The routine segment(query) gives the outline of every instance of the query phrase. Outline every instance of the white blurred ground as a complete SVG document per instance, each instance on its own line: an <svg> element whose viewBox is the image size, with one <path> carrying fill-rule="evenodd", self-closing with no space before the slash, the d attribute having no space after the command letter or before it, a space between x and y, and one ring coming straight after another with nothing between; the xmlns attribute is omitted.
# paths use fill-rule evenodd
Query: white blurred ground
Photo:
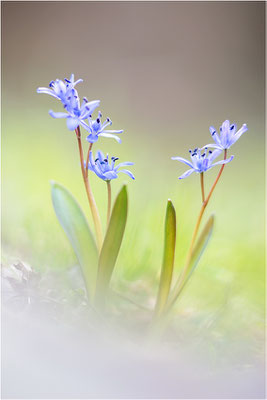
<svg viewBox="0 0 267 400"><path fill-rule="evenodd" d="M26 264L16 263L4 271L2 281L2 399L27 399L132 398L203 398L207 399L228 398L264 398L264 372L263 365L246 365L241 363L223 362L210 362L201 351L195 352L198 347L195 343L185 346L182 340L173 341L151 342L143 323L137 324L135 329L127 330L123 323L123 315L118 313L116 322L103 319L87 306L80 288L81 282L76 270L69 276L72 287L62 283L62 275L48 274L41 276L34 274Z"/></svg>

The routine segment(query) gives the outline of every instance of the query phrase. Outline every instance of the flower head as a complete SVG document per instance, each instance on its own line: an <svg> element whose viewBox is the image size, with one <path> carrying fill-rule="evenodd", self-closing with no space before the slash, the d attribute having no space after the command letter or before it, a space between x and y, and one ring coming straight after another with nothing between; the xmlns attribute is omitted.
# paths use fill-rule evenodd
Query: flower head
<svg viewBox="0 0 267 400"><path fill-rule="evenodd" d="M106 159L104 155L101 151L96 152L97 157L94 161L93 154L90 150L88 169L92 171L101 179L105 181L109 181L118 177L118 173L125 173L133 179L136 179L131 172L125 169L120 169L121 167L133 165L135 163L129 162L119 163L116 167L115 164L118 158L112 156L110 162L107 154Z"/></svg>
<svg viewBox="0 0 267 400"><path fill-rule="evenodd" d="M100 104L100 100L95 100L90 102L84 97L80 107L80 101L77 90L75 88L76 84L83 81L80 79L74 82L74 77L73 73L69 79L65 79L65 83L61 80L57 79L55 81L51 81L48 88L38 88L36 93L43 93L48 94L60 100L64 106L65 112L55 112L50 109L49 114L54 118L67 118L67 126L69 130L75 130L80 123L85 129L89 130L89 126L83 121L88 118Z"/></svg>
<svg viewBox="0 0 267 400"><path fill-rule="evenodd" d="M173 160L177 160L184 163L190 167L184 174L179 177L179 179L184 179L190 175L194 172L199 173L205 172L216 165L229 163L233 158L233 156L226 160L219 161L213 164L214 159L221 153L221 150L216 150L212 152L211 150L207 153L207 146L204 151L201 155L201 149L196 148L194 151L190 150L189 151L191 158L191 162L185 159L180 157L172 157Z"/></svg>
<svg viewBox="0 0 267 400"><path fill-rule="evenodd" d="M100 136L104 137L113 138L119 142L120 143L121 143L121 139L114 134L120 134L124 131L122 130L110 130L104 129L108 126L112 125L112 121L108 118L102 123L101 121L102 115L99 111L98 116L94 121L90 116L88 120L88 124L86 128L89 133L89 134L86 139L88 142L93 143L97 141Z"/></svg>
<svg viewBox="0 0 267 400"><path fill-rule="evenodd" d="M64 105L68 103L68 98L70 94L70 93L78 83L84 81L81 79L76 80L78 81L74 81L74 74L72 74L69 80L65 78L65 82L61 80L57 79L55 81L51 81L49 85L49 88L41 87L37 88L37 93L42 93L50 95L60 100L61 100ZM75 89L75 93L77 94L77 92Z"/></svg>
<svg viewBox="0 0 267 400"><path fill-rule="evenodd" d="M218 135L215 128L212 125L209 129L212 136L215 142L215 144L207 144L205 147L213 148L221 150L224 150L229 148L241 137L243 133L247 131L248 129L246 124L243 124L241 128L237 131L236 132L237 128L235 124L230 124L230 120L225 120L220 128L220 134Z"/></svg>
<svg viewBox="0 0 267 400"><path fill-rule="evenodd" d="M49 114L54 118L67 118L67 126L70 131L75 130L79 124L83 126L87 131L90 127L83 121L91 115L96 108L99 107L100 101L96 100L89 102L85 97L80 107L80 102L78 96L75 95L75 92L72 92L68 99L68 103L65 107L67 112L54 112L50 109Z"/></svg>

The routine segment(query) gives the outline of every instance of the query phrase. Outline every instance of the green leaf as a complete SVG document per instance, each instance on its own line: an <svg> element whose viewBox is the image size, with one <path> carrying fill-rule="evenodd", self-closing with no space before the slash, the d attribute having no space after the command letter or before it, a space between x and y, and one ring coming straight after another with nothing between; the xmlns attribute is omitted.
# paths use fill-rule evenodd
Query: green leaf
<svg viewBox="0 0 267 400"><path fill-rule="evenodd" d="M211 215L202 231L196 244L193 249L191 257L186 274L181 282L178 278L178 282L175 286L170 296L170 298L166 306L167 311L172 307L184 288L190 277L196 268L201 257L208 243L211 236L214 224L214 215Z"/></svg>
<svg viewBox="0 0 267 400"><path fill-rule="evenodd" d="M168 200L166 212L165 224L164 247L163 261L162 265L160 281L157 299L155 309L155 314L157 317L161 313L164 308L167 301L171 285L173 271L175 251L176 241L176 216L175 209L171 201L172 200Z"/></svg>
<svg viewBox="0 0 267 400"><path fill-rule="evenodd" d="M94 295L97 272L97 268L98 254L96 244L86 219L78 203L69 191L63 186L55 182L51 182L51 189L53 206L58 219L68 238L73 248L81 267L89 299L92 300Z"/></svg>
<svg viewBox="0 0 267 400"><path fill-rule="evenodd" d="M126 186L124 185L120 191L115 201L109 224L99 258L96 291L96 303L99 307L103 307L107 293L112 274L120 248L124 233L127 217L128 199Z"/></svg>

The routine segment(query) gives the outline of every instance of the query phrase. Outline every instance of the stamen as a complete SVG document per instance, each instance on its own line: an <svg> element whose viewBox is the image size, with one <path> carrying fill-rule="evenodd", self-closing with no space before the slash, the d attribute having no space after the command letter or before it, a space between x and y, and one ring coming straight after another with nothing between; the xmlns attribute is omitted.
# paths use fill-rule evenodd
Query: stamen
<svg viewBox="0 0 267 400"><path fill-rule="evenodd" d="M96 158L95 161L95 163L100 159L98 158Z"/></svg>
<svg viewBox="0 0 267 400"><path fill-rule="evenodd" d="M98 122L96 123L100 123L100 119L98 117L96 121Z"/></svg>
<svg viewBox="0 0 267 400"><path fill-rule="evenodd" d="M212 136L215 135L216 131L213 131L212 134Z"/></svg>
<svg viewBox="0 0 267 400"><path fill-rule="evenodd" d="M231 125L230 128L230 130L233 130L234 129L234 125Z"/></svg>
<svg viewBox="0 0 267 400"><path fill-rule="evenodd" d="M190 155L192 152L191 148L189 151Z"/></svg>
<svg viewBox="0 0 267 400"><path fill-rule="evenodd" d="M213 151L209 150L209 154L212 154L212 152Z"/></svg>

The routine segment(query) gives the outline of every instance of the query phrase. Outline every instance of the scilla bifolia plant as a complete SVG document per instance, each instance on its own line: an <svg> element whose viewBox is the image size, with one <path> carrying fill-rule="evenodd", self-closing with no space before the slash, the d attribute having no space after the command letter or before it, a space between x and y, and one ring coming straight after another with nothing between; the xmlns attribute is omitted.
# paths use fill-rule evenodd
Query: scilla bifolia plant
<svg viewBox="0 0 267 400"><path fill-rule="evenodd" d="M61 112L48 111L53 118L65 118L68 129L75 132L78 145L82 176L92 215L95 229L95 239L90 229L89 225L76 200L63 186L57 183L52 183L52 200L56 214L71 243L76 254L82 270L89 300L101 308L104 306L112 274L123 238L127 216L127 193L125 184L121 189L116 199L111 214L111 181L117 178L119 173L123 173L134 179L133 173L123 167L132 166L133 162L124 162L117 164L118 158L106 156L100 151L96 152L94 157L92 150L93 144L98 141L100 137L113 138L120 144L121 140L116 134L122 134L123 130L111 130L107 129L112 123L108 117L103 123L101 111L94 119L93 113L100 104L99 100L88 101L85 97L81 105L75 86L83 80L74 81L74 74L69 79L52 81L47 88L38 88L36 92L50 95L61 101L65 111ZM232 161L233 156L227 158L227 151L241 136L248 129L245 124L237 131L236 126L227 120L222 124L219 135L214 128L210 126L210 131L215 143L189 151L191 160L178 157L171 158L185 164L190 168L178 179L183 179L195 172L200 175L201 199L201 207L193 233L186 259L185 264L176 283L173 283L173 272L176 241L176 212L171 200L168 200L166 212L164 250L159 288L154 311L154 320L156 324L168 315L189 278L195 269L211 235L214 223L214 217L210 216L201 233L199 231L203 215L226 164ZM107 226L105 235L103 240L102 225L98 210L92 191L88 174L94 174L107 184ZM204 185L204 174L209 170L217 165L221 165L220 171L206 196ZM87 132L88 149L85 157L83 147L81 127ZM215 161L222 153L224 158L219 161Z"/></svg>
<svg viewBox="0 0 267 400"><path fill-rule="evenodd" d="M225 120L220 128L220 134L218 135L214 127L210 127L210 131L215 143L213 144L208 144L201 149L197 148L193 150L189 150L191 161L180 157L172 157L172 159L186 164L190 168L178 179L183 179L194 173L198 173L200 177L201 197L201 207L193 233L189 247L184 267L182 269L176 283L172 285L173 271L176 241L176 218L174 206L169 199L166 212L165 229L165 242L163 262L157 299L154 314L154 321L159 322L162 318L167 316L194 270L207 244L213 229L214 221L214 215L210 216L200 235L198 236L201 222L206 208L226 164L233 160L233 156L227 159L227 151L241 136L248 129L245 123L237 132L236 125ZM204 181L204 174L213 167L221 164L221 167L216 178L207 195L205 194ZM222 154L224 158L220 161L215 162L215 159ZM208 149L214 147L214 151Z"/></svg>
<svg viewBox="0 0 267 400"><path fill-rule="evenodd" d="M61 102L65 111L61 112L48 111L53 118L65 118L69 131L74 131L78 145L82 176L93 219L95 230L95 239L92 233L88 223L78 203L66 188L57 183L52 182L52 199L54 208L59 221L68 237L79 261L83 274L87 291L88 299L99 307L103 307L108 290L111 277L123 238L127 216L128 200L126 186L122 187L116 199L111 214L111 181L117 178L119 173L124 173L135 179L132 173L126 169L120 168L134 164L130 162L120 163L116 165L117 157L104 156L102 152L98 151L94 160L92 149L93 145L100 137L113 138L120 143L121 139L115 134L121 134L124 130L111 130L107 129L112 123L108 117L103 123L101 111L95 119L92 115L100 104L99 100L89 101L84 97L81 103L75 86L83 80L74 81L73 73L70 78L63 81L58 79L49 83L49 88L39 87L37 93L49 94ZM90 185L89 172L107 183L107 226L104 239L101 220L96 202ZM88 144L87 155L84 154L81 127L87 132L86 140Z"/></svg>

